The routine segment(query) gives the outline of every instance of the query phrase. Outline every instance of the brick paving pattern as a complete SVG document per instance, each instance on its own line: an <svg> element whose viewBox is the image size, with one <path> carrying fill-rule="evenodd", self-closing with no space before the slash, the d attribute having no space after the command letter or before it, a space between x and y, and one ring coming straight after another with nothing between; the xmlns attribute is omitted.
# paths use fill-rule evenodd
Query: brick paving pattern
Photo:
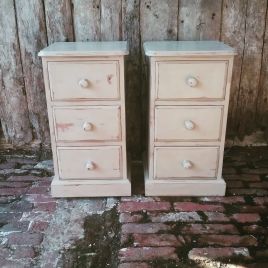
<svg viewBox="0 0 268 268"><path fill-rule="evenodd" d="M120 198L117 205L118 217L121 225L120 238L120 248L118 252L118 268L178 267L204 267L200 263L212 263L212 267L228 267L227 264L239 264L231 267L268 267L268 148L233 148L225 153L224 168L224 177L227 182L227 195L222 197L145 197L141 194L142 188L142 174L136 174L137 178L134 188L134 196ZM1 152L0 157L0 267L38 267L35 260L39 257L42 245L57 209L66 205L50 197L49 186L51 182L52 168L49 162L41 162L35 155L27 154L16 155L12 152ZM51 256L56 258L59 252L50 252ZM45 267L61 267L57 264Z"/></svg>

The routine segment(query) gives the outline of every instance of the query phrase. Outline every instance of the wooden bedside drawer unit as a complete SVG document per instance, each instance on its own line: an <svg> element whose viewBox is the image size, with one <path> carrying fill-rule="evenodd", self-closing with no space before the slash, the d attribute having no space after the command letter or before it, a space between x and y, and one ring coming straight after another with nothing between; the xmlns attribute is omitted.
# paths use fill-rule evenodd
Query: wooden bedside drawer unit
<svg viewBox="0 0 268 268"><path fill-rule="evenodd" d="M218 41L163 41L161 42L148 42L144 43L145 54L149 56L150 68L149 120L150 124L149 133L148 152L146 157L145 180L145 195L170 195L195 196L224 195L226 186L222 176L222 167L230 88L233 60L235 53L234 49Z"/></svg>
<svg viewBox="0 0 268 268"><path fill-rule="evenodd" d="M127 196L131 194L131 187L127 167L125 119L124 59L124 55L128 55L127 42L121 42L67 42L59 42L51 45L38 53L42 58L48 110L55 175L51 185L51 192L54 197L118 196Z"/></svg>

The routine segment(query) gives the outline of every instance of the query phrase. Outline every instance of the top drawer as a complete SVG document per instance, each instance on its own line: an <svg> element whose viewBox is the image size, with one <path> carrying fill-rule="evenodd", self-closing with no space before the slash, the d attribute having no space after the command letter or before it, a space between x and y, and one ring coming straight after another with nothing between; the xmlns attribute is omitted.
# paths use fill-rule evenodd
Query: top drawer
<svg viewBox="0 0 268 268"><path fill-rule="evenodd" d="M156 79L156 99L161 100L186 100L188 99L201 100L205 101L211 99L224 99L225 97L226 80L227 76L228 61L165 61L157 63L156 72L157 70Z"/></svg>
<svg viewBox="0 0 268 268"><path fill-rule="evenodd" d="M86 100L93 99L119 99L119 66L117 61L88 61L86 62L48 62L48 70L50 87L51 97L52 100L77 100L82 99Z"/></svg>

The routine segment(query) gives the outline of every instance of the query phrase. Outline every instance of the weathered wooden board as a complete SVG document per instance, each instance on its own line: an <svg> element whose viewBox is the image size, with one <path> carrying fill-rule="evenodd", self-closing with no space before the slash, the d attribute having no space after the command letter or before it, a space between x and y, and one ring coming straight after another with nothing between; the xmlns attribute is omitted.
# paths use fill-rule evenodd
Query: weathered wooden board
<svg viewBox="0 0 268 268"><path fill-rule="evenodd" d="M231 46L236 48L237 54L234 59L232 82L231 86L229 107L227 136L234 137L236 133L236 126L237 122L236 119L236 115L238 96L240 85L241 72L243 60L243 55L245 43L244 42L246 28L245 27L246 17L247 1L241 0L223 0L222 24L221 39L222 41Z"/></svg>
<svg viewBox="0 0 268 268"><path fill-rule="evenodd" d="M29 117L32 125L35 138L44 144L49 144L50 140L48 124L47 111L43 78L41 60L37 55L38 51L47 46L46 28L45 23L43 2L40 0L16 0L16 9L19 39L20 43L21 56L23 67L26 94L29 112Z"/></svg>
<svg viewBox="0 0 268 268"><path fill-rule="evenodd" d="M0 76L1 83L0 88L0 112L2 128L6 141L15 145L23 145L32 141L32 132L30 124L24 85L18 38L16 24L14 2L9 0L2 0L0 3L0 38L1 42L0 49L0 68L2 72Z"/></svg>
<svg viewBox="0 0 268 268"><path fill-rule="evenodd" d="M122 39L128 41L129 49L129 56L126 57L126 66L125 70L126 82L126 114L127 122L126 120L127 132L127 143L129 151L133 152L132 159L141 159L141 147L136 145L141 143L141 137L140 133L141 125L141 105L140 98L141 100L140 81L140 77L141 73L140 66L141 59L140 50L140 29L139 25L140 13L140 2L136 0L122 0Z"/></svg>
<svg viewBox="0 0 268 268"><path fill-rule="evenodd" d="M240 88L238 96L236 117L237 127L236 133L241 139L246 134L251 134L256 127L256 109L259 87L261 67L262 58L263 40L265 29L265 23L267 4L267 0L253 0L249 2L248 0L245 38L245 44L243 56L243 64L241 74Z"/></svg>
<svg viewBox="0 0 268 268"><path fill-rule="evenodd" d="M100 40L100 18L101 14L100 7L100 0L72 0L73 4L73 18L75 38L76 41L96 41Z"/></svg>
<svg viewBox="0 0 268 268"><path fill-rule="evenodd" d="M121 39L121 10L122 4L120 0L102 0L101 3L101 40L106 41L114 40L118 40Z"/></svg>
<svg viewBox="0 0 268 268"><path fill-rule="evenodd" d="M53 43L57 41L73 41L73 26L72 17L71 4L70 0L56 0L58 1L50 0L44 0L46 20L46 25L48 41L49 44Z"/></svg>
<svg viewBox="0 0 268 268"><path fill-rule="evenodd" d="M221 12L222 0L179 0L178 29L178 40L218 40L220 36L221 18Z"/></svg>

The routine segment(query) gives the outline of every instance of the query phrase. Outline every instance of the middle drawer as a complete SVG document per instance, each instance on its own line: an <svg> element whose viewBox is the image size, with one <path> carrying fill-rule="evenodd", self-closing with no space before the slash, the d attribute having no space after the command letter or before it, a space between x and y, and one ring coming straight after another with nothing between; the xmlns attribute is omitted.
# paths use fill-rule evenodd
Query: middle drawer
<svg viewBox="0 0 268 268"><path fill-rule="evenodd" d="M204 140L215 140L215 141L220 139L222 122L223 112L223 106L158 106L155 110L155 141L163 141Z"/></svg>
<svg viewBox="0 0 268 268"><path fill-rule="evenodd" d="M102 140L111 141L117 141L121 140L121 133L120 106L92 106L88 107L82 106L77 106L73 107L53 107L54 126L57 141L104 141Z"/></svg>

